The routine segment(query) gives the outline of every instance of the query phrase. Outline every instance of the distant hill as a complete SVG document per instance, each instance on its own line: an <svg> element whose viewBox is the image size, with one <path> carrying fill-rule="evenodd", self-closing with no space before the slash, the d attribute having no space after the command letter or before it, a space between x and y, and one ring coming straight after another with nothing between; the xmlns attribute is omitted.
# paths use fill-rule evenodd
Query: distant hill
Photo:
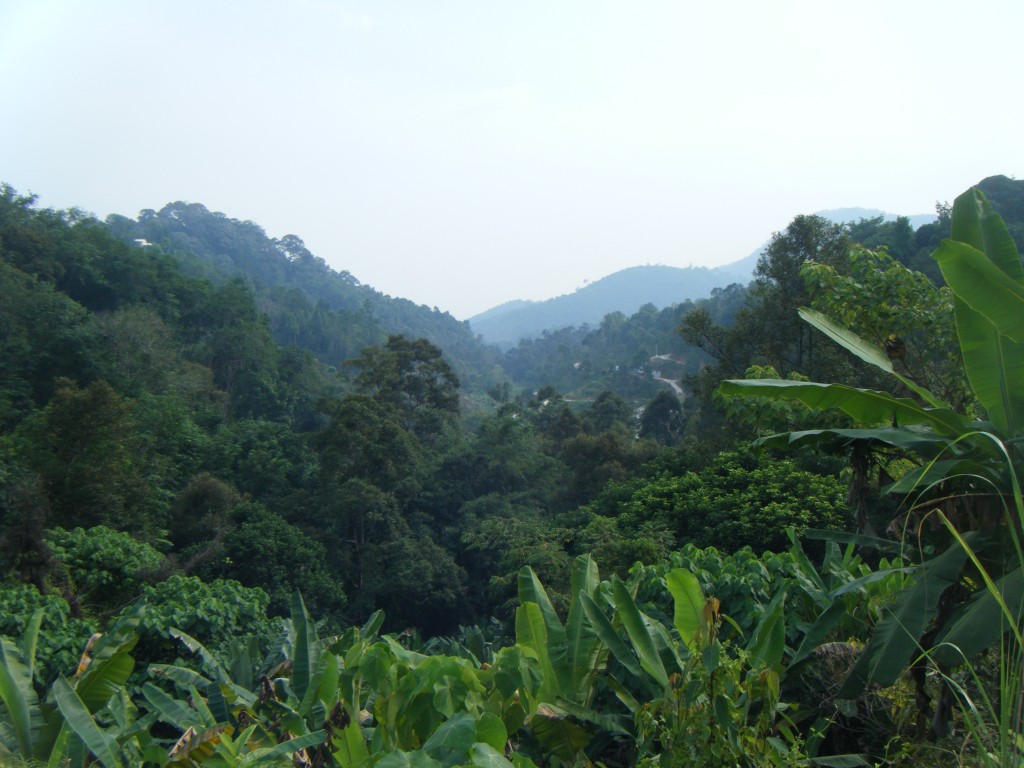
<svg viewBox="0 0 1024 768"><path fill-rule="evenodd" d="M631 316L647 303L662 309L686 300L708 296L714 288L743 278L728 268L711 269L702 267L681 268L657 265L628 268L591 283L570 294L539 302L512 301L475 316L469 320L472 329L489 343L507 348L516 344L520 339L536 337L546 330L557 330L571 326L598 325L605 315L618 311Z"/></svg>
<svg viewBox="0 0 1024 768"><path fill-rule="evenodd" d="M106 222L117 237L140 246L155 245L176 257L186 273L219 283L240 276L253 291L261 311L269 317L271 330L279 344L307 348L331 366L356 356L365 347L382 343L391 334L403 334L411 338L425 338L443 350L465 382L491 368L498 359L498 350L485 348L467 324L446 313L404 299L390 297L362 283L347 271L337 272L308 250L301 239L293 234L273 240L255 222L235 220L196 203L174 202L157 211L146 209L135 220L112 214Z"/></svg>
<svg viewBox="0 0 1024 768"><path fill-rule="evenodd" d="M746 284L752 279L755 266L767 242L745 258L717 268L656 266L638 266L619 271L587 285L574 292L543 301L511 301L488 310L469 319L472 329L486 341L506 349L524 338L535 338L545 331L554 331L572 326L597 325L606 314L618 311L630 316L643 305L650 304L660 309L685 301L708 297L713 289L736 283ZM872 209L860 208L833 209L816 214L839 224L882 216L888 220L896 219L895 215ZM908 217L914 229L935 220L935 215L926 214Z"/></svg>

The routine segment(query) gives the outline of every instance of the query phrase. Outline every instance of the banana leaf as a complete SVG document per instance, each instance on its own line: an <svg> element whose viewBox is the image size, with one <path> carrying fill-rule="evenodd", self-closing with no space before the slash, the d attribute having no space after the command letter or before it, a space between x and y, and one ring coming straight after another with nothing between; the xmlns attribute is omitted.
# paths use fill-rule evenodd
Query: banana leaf
<svg viewBox="0 0 1024 768"><path fill-rule="evenodd" d="M746 649L750 653L752 660L756 661L760 666L772 669L779 667L785 650L785 620L784 611L785 591L779 591L765 608L761 619L756 626Z"/></svg>
<svg viewBox="0 0 1024 768"><path fill-rule="evenodd" d="M179 640L190 651L198 655L203 663L204 668L219 682L231 681L231 677L218 659L199 641L179 629L171 628L168 633L173 637Z"/></svg>
<svg viewBox="0 0 1024 768"><path fill-rule="evenodd" d="M542 683L537 695L539 701L552 701L561 689L549 652L549 639L541 608L536 602L523 602L516 608L515 627L517 644L531 651L539 663L543 677Z"/></svg>
<svg viewBox="0 0 1024 768"><path fill-rule="evenodd" d="M932 657L938 664L948 667L955 666L985 650L999 640L1009 629L1003 610L994 594L985 588L975 593L969 601L959 607L936 638ZM994 582L995 587L1003 602L1020 615L1024 599L1024 570L1016 568Z"/></svg>
<svg viewBox="0 0 1024 768"><path fill-rule="evenodd" d="M196 671L181 666L162 664L152 664L148 669L149 673L156 677L162 677L171 680L183 689L193 686L205 690L207 686L211 685L212 681Z"/></svg>
<svg viewBox="0 0 1024 768"><path fill-rule="evenodd" d="M570 663L567 633L557 615L543 586L531 567L525 566L518 572L518 592L521 603L534 603L539 607L545 627L548 647L546 652L560 692L570 697L573 690L573 669Z"/></svg>
<svg viewBox="0 0 1024 768"><path fill-rule="evenodd" d="M668 675L643 616L625 585L619 578L612 577L612 592L615 602L616 609L643 669L664 689L668 684Z"/></svg>
<svg viewBox="0 0 1024 768"><path fill-rule="evenodd" d="M90 666L74 686L77 695L91 713L95 713L105 705L114 694L118 692L127 681L134 668L134 660L126 651L117 655L98 661L94 659Z"/></svg>
<svg viewBox="0 0 1024 768"><path fill-rule="evenodd" d="M792 670L810 656L817 647L821 644L831 631L848 613L846 606L842 601L837 600L821 613L805 633L800 645L790 658L787 670Z"/></svg>
<svg viewBox="0 0 1024 768"><path fill-rule="evenodd" d="M997 432L1005 437L1017 434L1024 425L1024 398L1018 385L1024 372L1024 287L1009 277L987 258L985 254L966 244L946 240L935 253L935 258L954 295L958 336L967 374L973 391L984 407Z"/></svg>
<svg viewBox="0 0 1024 768"><path fill-rule="evenodd" d="M659 691L652 683L652 679L644 673L633 653L600 607L590 595L584 594L580 596L587 616L602 642L607 646L614 657L628 672L636 678L644 689L647 699L655 698Z"/></svg>
<svg viewBox="0 0 1024 768"><path fill-rule="evenodd" d="M691 572L685 569L674 569L665 576L666 585L674 601L673 623L684 643L694 653L706 638L701 636L702 617L706 599L697 579Z"/></svg>
<svg viewBox="0 0 1024 768"><path fill-rule="evenodd" d="M318 689L322 672L320 654L315 628L312 624L300 593L296 591L292 596L291 607L291 619L295 634L293 654L292 681L293 688L302 705L308 709L312 702L307 695L311 690L313 697ZM304 711L300 706L300 711Z"/></svg>
<svg viewBox="0 0 1024 768"><path fill-rule="evenodd" d="M884 554L896 556L904 554L907 550L906 543L883 538L850 532L808 528L803 531L802 538L814 540L829 541L839 544L852 544L860 547L873 548Z"/></svg>
<svg viewBox="0 0 1024 768"><path fill-rule="evenodd" d="M21 755L28 757L33 754L35 737L42 725L42 718L38 704L38 700L29 671L29 667L16 644L7 638L0 638L0 699L6 709L9 726L15 737L16 746ZM7 748L15 752L15 744L7 743Z"/></svg>
<svg viewBox="0 0 1024 768"><path fill-rule="evenodd" d="M121 763L116 742L98 726L82 700L64 677L60 676L52 685L51 690L56 704L67 726L84 744L106 768L120 768Z"/></svg>
<svg viewBox="0 0 1024 768"><path fill-rule="evenodd" d="M784 449L809 446L831 454L846 455L852 446L859 443L875 448L886 446L915 453L924 460L929 460L948 452L949 455L958 455L969 449L973 443L968 439L954 442L953 438L938 434L925 426L916 425L907 427L837 428L816 429L774 434L757 439L754 444L761 447Z"/></svg>
<svg viewBox="0 0 1024 768"><path fill-rule="evenodd" d="M876 627L868 644L844 682L837 696L842 699L855 698L869 685L889 686L895 682L920 648L919 639L937 613L939 600L944 590L958 581L968 553L956 542L938 556L928 561L917 570L910 585L902 590L893 606L886 610L886 614Z"/></svg>
<svg viewBox="0 0 1024 768"><path fill-rule="evenodd" d="M894 423L901 425L926 424L942 434L955 437L967 432L969 423L965 417L945 408L926 408L907 398L900 398L886 392L856 388L844 385L772 379L723 380L718 391L727 396L751 396L781 399L797 400L814 409L839 409L858 422L871 425Z"/></svg>
<svg viewBox="0 0 1024 768"><path fill-rule="evenodd" d="M271 747L255 749L246 757L250 758L246 762L254 764L261 763L272 765L281 758L303 749L324 743L327 735L323 729L318 731L293 738Z"/></svg>
<svg viewBox="0 0 1024 768"><path fill-rule="evenodd" d="M1021 263L1016 245L1002 219L980 190L973 188L963 193L954 200L951 219L951 240L968 244L985 253L988 257L1003 273L1016 282L1024 284L1024 267Z"/></svg>
<svg viewBox="0 0 1024 768"><path fill-rule="evenodd" d="M853 332L837 324L825 315L810 308L800 308L798 312L800 317L862 360L895 377L932 407L949 409L950 406L939 399L926 389L900 374L894 368L890 359L882 349L863 339Z"/></svg>

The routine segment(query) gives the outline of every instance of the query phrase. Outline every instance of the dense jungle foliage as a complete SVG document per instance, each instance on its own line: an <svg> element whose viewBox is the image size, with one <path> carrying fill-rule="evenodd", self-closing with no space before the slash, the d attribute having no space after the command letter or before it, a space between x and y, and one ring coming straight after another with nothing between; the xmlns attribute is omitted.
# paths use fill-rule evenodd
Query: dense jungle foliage
<svg viewBox="0 0 1024 768"><path fill-rule="evenodd" d="M939 211L938 223L913 231L907 221L863 220L844 226L802 215L772 239L749 286L723 286L706 299L544 335L501 354L445 313L385 297L311 255L296 236L270 240L259 227L179 202L131 219L38 209L33 198L0 187L0 423L0 762L82 765L553 765L751 765L992 764L1018 753L1014 679L1005 661L1019 650L1023 580L1019 566L1019 508L1016 374L1024 370L1018 315L1024 291L1017 248L1024 229L1024 183L995 176Z"/></svg>

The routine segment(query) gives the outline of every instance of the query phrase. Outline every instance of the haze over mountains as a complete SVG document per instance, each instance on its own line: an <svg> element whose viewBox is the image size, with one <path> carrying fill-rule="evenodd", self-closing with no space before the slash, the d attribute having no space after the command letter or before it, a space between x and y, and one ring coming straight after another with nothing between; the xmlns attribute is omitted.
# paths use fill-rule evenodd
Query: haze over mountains
<svg viewBox="0 0 1024 768"><path fill-rule="evenodd" d="M581 287L574 292L542 301L510 301L492 308L469 319L473 331L483 337L484 341L505 348L515 345L520 339L536 337L545 331L553 331L571 326L596 325L608 313L621 312L629 316L648 303L660 309L685 301L708 297L714 289L734 283L747 284L752 278L754 269L763 249L763 245L748 256L720 267L676 267L661 265L645 265L624 269ZM892 221L896 216L879 210L860 208L844 208L817 212L820 216L836 223L847 223L880 216ZM908 217L914 229L935 220L935 214L922 214Z"/></svg>

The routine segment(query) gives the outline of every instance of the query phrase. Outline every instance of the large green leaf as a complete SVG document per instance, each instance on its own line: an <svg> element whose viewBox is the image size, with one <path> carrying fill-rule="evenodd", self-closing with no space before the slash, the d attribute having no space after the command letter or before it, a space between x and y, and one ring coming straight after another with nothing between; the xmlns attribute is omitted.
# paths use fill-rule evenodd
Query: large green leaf
<svg viewBox="0 0 1024 768"><path fill-rule="evenodd" d="M800 317L862 360L877 367L896 378L934 408L949 408L948 404L943 402L926 389L900 374L894 368L890 359L882 349L868 342L849 330L837 324L825 315L810 308L800 308L799 313Z"/></svg>
<svg viewBox="0 0 1024 768"><path fill-rule="evenodd" d="M845 385L770 379L723 380L719 391L726 395L751 396L796 400L816 409L838 409L863 424L885 424L895 422L901 425L927 424L937 431L950 436L957 436L965 432L968 422L963 416L944 408L926 408L909 399L896 397L886 392L850 387Z"/></svg>
<svg viewBox="0 0 1024 768"><path fill-rule="evenodd" d="M193 686L203 690L213 682L196 671L181 666L161 664L153 664L147 669L151 675L168 679L174 682L182 688Z"/></svg>
<svg viewBox="0 0 1024 768"><path fill-rule="evenodd" d="M33 612L27 621L19 643L22 658L27 670L28 680L32 680L35 674L36 653L41 626L45 611L41 608Z"/></svg>
<svg viewBox="0 0 1024 768"><path fill-rule="evenodd" d="M615 602L615 607L640 662L642 668L663 688L668 686L668 675L643 616L625 585L619 578L612 577L612 592Z"/></svg>
<svg viewBox="0 0 1024 768"><path fill-rule="evenodd" d="M52 684L51 691L58 708L66 724L106 768L119 768L122 764L119 757L115 740L99 728L86 706L65 678L61 676Z"/></svg>
<svg viewBox="0 0 1024 768"><path fill-rule="evenodd" d="M539 663L543 677L542 683L537 695L541 701L553 701L560 689L558 678L554 671L549 653L549 640L541 608L535 602L524 602L519 605L516 611L515 626L517 644L532 651Z"/></svg>
<svg viewBox="0 0 1024 768"><path fill-rule="evenodd" d="M545 627L547 642L546 653L557 682L557 689L565 695L571 695L572 687L572 672L568 656L569 652L566 631L558 617L543 586L530 566L524 566L518 573L518 590L520 603L535 603L540 610Z"/></svg>
<svg viewBox="0 0 1024 768"><path fill-rule="evenodd" d="M503 750L508 739L508 731L500 716L491 712L484 712L476 722L476 737L478 742L486 743L496 749Z"/></svg>
<svg viewBox="0 0 1024 768"><path fill-rule="evenodd" d="M574 561L571 572L571 590L570 595L574 598L583 592L593 595L600 583L599 569L590 554L579 555Z"/></svg>
<svg viewBox="0 0 1024 768"><path fill-rule="evenodd" d="M859 547L878 550L882 555L897 556L906 551L906 544L889 539L843 531L836 531L824 529L807 528L802 533L800 538L834 542L841 545L853 544Z"/></svg>
<svg viewBox="0 0 1024 768"><path fill-rule="evenodd" d="M604 660L608 649L602 644L586 616L581 596L576 596L571 607L566 628L567 648L567 661L571 674L573 699L582 704L588 704L596 677L604 667Z"/></svg>
<svg viewBox="0 0 1024 768"><path fill-rule="evenodd" d="M752 660L762 667L773 668L779 667L785 650L785 620L784 611L785 591L779 591L768 604L750 639L746 649L750 654Z"/></svg>
<svg viewBox="0 0 1024 768"><path fill-rule="evenodd" d="M1014 436L1024 427L1024 396L1019 385L1024 369L1024 286L1009 277L982 252L966 244L946 240L935 253L935 258L954 295L958 336L966 370L973 391L986 410L997 431L1004 436Z"/></svg>
<svg viewBox="0 0 1024 768"><path fill-rule="evenodd" d="M123 652L99 661L95 659L79 680L75 682L74 687L77 695L91 713L95 713L105 705L113 695L117 693L127 681L134 668L134 660L127 652Z"/></svg>
<svg viewBox="0 0 1024 768"><path fill-rule="evenodd" d="M980 590L951 617L943 630L936 638L932 657L938 663L948 667L957 665L983 651L992 645L1009 630L1006 617L995 595L987 589ZM995 589L1002 599L1003 603L1019 613L1024 602L1024 569L1016 568L994 582Z"/></svg>
<svg viewBox="0 0 1024 768"><path fill-rule="evenodd" d="M804 430L767 436L756 441L757 445L779 448L813 446L835 453L844 452L855 443L862 442L872 446L885 445L912 451L928 459L947 450L957 450L948 437L938 434L924 426L914 426L837 429L822 429ZM974 425L964 424L965 429L969 429Z"/></svg>
<svg viewBox="0 0 1024 768"><path fill-rule="evenodd" d="M213 675L218 682L227 682L232 678L218 659L199 641L179 629L171 628L168 634L177 639L191 651L200 657L207 672Z"/></svg>
<svg viewBox="0 0 1024 768"><path fill-rule="evenodd" d="M319 687L318 662L320 656L316 634L300 593L296 591L292 596L291 607L291 619L294 630L294 639L292 677L292 687L300 701L305 701L307 693L311 688L315 689Z"/></svg>
<svg viewBox="0 0 1024 768"><path fill-rule="evenodd" d="M541 610L545 625L550 636L554 633L556 640L559 633L564 633L564 629L543 586L530 566L525 566L518 572L518 595L520 602L531 602L537 604Z"/></svg>
<svg viewBox="0 0 1024 768"><path fill-rule="evenodd" d="M817 647L821 644L831 631L848 613L845 604L840 600L836 600L826 610L822 612L804 634L802 641L790 659L788 667L791 670L810 656Z"/></svg>
<svg viewBox="0 0 1024 768"><path fill-rule="evenodd" d="M629 646L622 638L596 601L590 595L582 594L581 598L584 609L588 618L602 642L607 646L615 658L633 675L641 680L647 680Z"/></svg>
<svg viewBox="0 0 1024 768"><path fill-rule="evenodd" d="M29 670L20 648L7 638L0 638L0 698L6 709L9 724L14 733L18 750L26 759L32 755L35 735L41 725L41 718L38 708L38 701ZM8 748L13 750L13 745L7 744Z"/></svg>
<svg viewBox="0 0 1024 768"><path fill-rule="evenodd" d="M160 720L184 732L190 727L194 727L198 731L202 731L216 723L205 723L199 713L184 702L173 698L163 691L150 683L146 683L142 688L142 694Z"/></svg>
<svg viewBox="0 0 1024 768"><path fill-rule="evenodd" d="M90 713L96 713L124 685L134 668L134 661L129 654L138 642L137 628L145 609L145 604L139 601L120 616L114 626L99 638L91 652L92 661L82 674L73 681L76 697L81 700Z"/></svg>
<svg viewBox="0 0 1024 768"><path fill-rule="evenodd" d="M470 757L470 764L482 768L515 768L509 760L505 758L503 752L496 748L492 745L485 742L478 742L473 748Z"/></svg>
<svg viewBox="0 0 1024 768"><path fill-rule="evenodd" d="M324 743L327 737L324 730L314 732L295 737L271 747L259 748L246 755L241 765L266 765L271 766L280 765L280 759L303 749Z"/></svg>
<svg viewBox="0 0 1024 768"><path fill-rule="evenodd" d="M563 711L584 722L589 722L610 733L614 733L626 736L630 735L630 718L622 715L605 714L593 708L583 706L560 697L557 702L557 706L551 709Z"/></svg>
<svg viewBox="0 0 1024 768"><path fill-rule="evenodd" d="M357 721L352 721L343 729L342 733L334 737L332 741L335 748L333 755L334 760L343 768L357 768L369 760L370 755L367 749L361 727Z"/></svg>
<svg viewBox="0 0 1024 768"><path fill-rule="evenodd" d="M407 752L400 750L395 750L390 752L375 764L375 768L443 768L441 764L425 752L421 750Z"/></svg>
<svg viewBox="0 0 1024 768"><path fill-rule="evenodd" d="M567 719L565 713L552 707L541 708L531 719L529 724L535 736L542 746L565 761L573 761L577 754L586 747L590 740L590 735L579 725Z"/></svg>
<svg viewBox="0 0 1024 768"><path fill-rule="evenodd" d="M967 244L986 254L992 262L1005 274L1014 281L1024 284L1024 270L1014 241L1001 217L995 211L981 190L973 188L955 198L951 218L951 240Z"/></svg>
<svg viewBox="0 0 1024 768"><path fill-rule="evenodd" d="M953 544L940 555L928 561L915 572L912 584L900 593L895 604L886 610L886 615L877 625L870 641L844 682L838 694L838 698L855 698L869 685L887 686L894 683L919 649L919 638L936 614L940 597L946 588L957 582L968 553L958 544Z"/></svg>
<svg viewBox="0 0 1024 768"><path fill-rule="evenodd" d="M477 732L475 722L472 716L465 712L459 712L441 724L427 740L423 743L422 750L443 763L450 765L449 756L465 757L477 740Z"/></svg>
<svg viewBox="0 0 1024 768"><path fill-rule="evenodd" d="M134 648L138 641L138 628L146 609L145 601L139 600L123 612L118 618L114 626L101 636L95 646L92 653L92 664L85 674L95 666L102 664L106 659L129 652Z"/></svg>
<svg viewBox="0 0 1024 768"><path fill-rule="evenodd" d="M571 601L565 629L566 637L567 663L571 674L573 699L583 705L588 704L594 680L599 672L603 669L607 648L601 644L585 613L581 595L593 595L599 585L599 574L597 566L590 555L582 555L574 561L571 579Z"/></svg>
<svg viewBox="0 0 1024 768"><path fill-rule="evenodd" d="M697 579L691 572L685 569L674 569L665 576L666 585L674 601L674 609L673 622L685 645L695 652L699 646L701 625L706 599Z"/></svg>

